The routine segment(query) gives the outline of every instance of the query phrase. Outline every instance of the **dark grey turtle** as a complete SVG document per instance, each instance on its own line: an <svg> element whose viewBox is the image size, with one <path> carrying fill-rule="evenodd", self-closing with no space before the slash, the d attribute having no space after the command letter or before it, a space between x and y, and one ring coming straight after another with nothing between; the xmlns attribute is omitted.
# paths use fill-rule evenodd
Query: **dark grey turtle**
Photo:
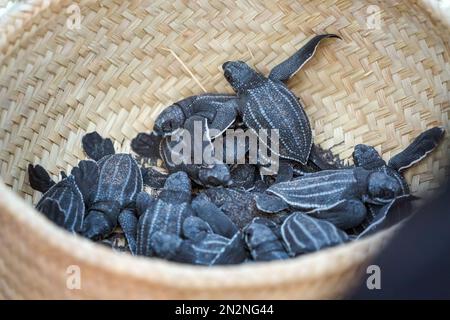
<svg viewBox="0 0 450 320"><path fill-rule="evenodd" d="M370 203L383 205L388 203L397 197L401 195L401 186L397 180L382 172L360 168L354 168L352 169L328 170L307 174L291 181L275 184L268 188L266 192L282 199L292 208L299 209L307 213L323 212L320 217L325 219L329 218L336 223L336 219L339 219L339 225L345 229L359 225L364 219L366 215L365 203ZM259 209L263 211L272 212L271 201L257 201ZM340 208L344 209L332 214L323 214L331 209L336 210Z"/></svg>
<svg viewBox="0 0 450 320"><path fill-rule="evenodd" d="M288 251L291 256L297 256L301 254L312 252L328 247L334 246L348 241L349 239L348 235L344 232L336 227L331 223L327 221L313 218L305 214L297 212L294 212L284 221L281 227L281 235L284 243Z"/></svg>
<svg viewBox="0 0 450 320"><path fill-rule="evenodd" d="M167 233L160 231L156 231L151 237L149 245L152 249L153 256L176 262L185 263L194 263L196 259L196 254L192 246L191 242L184 240L179 236L175 234Z"/></svg>
<svg viewBox="0 0 450 320"><path fill-rule="evenodd" d="M239 61L227 62L223 64L224 75L238 96L238 113L242 115L243 123L255 133L262 129L279 129L279 148L278 152L269 146L272 151L279 154L282 158L294 160L305 165L309 159L313 142L311 128L306 114L297 97L283 83L301 69L313 56L320 42L327 38L341 38L331 33L314 37L303 47L292 56L272 69L268 78L249 67L245 62Z"/></svg>
<svg viewBox="0 0 450 320"><path fill-rule="evenodd" d="M221 185L228 186L231 182L231 178L228 166L213 157L209 163L195 161L192 149L185 144L190 140L186 141L184 136L175 134L163 137L157 136L153 133L149 134L145 133L139 133L132 141L131 146L134 152L143 157L151 158L154 163L161 158L165 166L170 173L181 171L185 171L193 181L202 186L216 186ZM143 169L144 182L148 185L155 188L159 187L161 182L166 178L161 173L154 170ZM201 140L202 146L195 144L193 148L197 148L199 154L203 155L206 148L210 148L213 153L213 147L209 141ZM185 124L185 130L190 133L194 131L194 117ZM205 131L206 119L200 118L200 122L204 125L202 131ZM189 135L194 138L194 133Z"/></svg>
<svg viewBox="0 0 450 320"><path fill-rule="evenodd" d="M410 195L409 187L402 174L402 172L422 160L437 147L445 134L445 130L440 127L434 127L423 132L404 150L390 159L388 163L384 161L376 150L371 146L362 144L356 145L353 153L353 157L355 165L369 170L373 170L382 172L397 180L401 188L401 195ZM356 228L353 232L358 234L368 227L379 214L383 207L379 205L368 204L368 215L361 225ZM412 212L404 200L405 212ZM411 200L411 197L406 198Z"/></svg>
<svg viewBox="0 0 450 320"><path fill-rule="evenodd" d="M247 247L249 248L252 259L256 261L266 261L287 259L289 256L281 240L280 228L277 224L270 220L261 218L255 218L244 230L244 237Z"/></svg>
<svg viewBox="0 0 450 320"><path fill-rule="evenodd" d="M175 235L176 236L181 236L182 226L184 220L193 214L190 204L191 200L191 184L189 178L185 172L180 171L172 174L168 177L162 190L157 199L152 200L148 194L140 194L137 201L137 209L140 216L137 229L137 254L142 255L150 256L155 253L151 246L151 239L154 233L158 231Z"/></svg>
<svg viewBox="0 0 450 320"><path fill-rule="evenodd" d="M47 192L54 184L55 186L55 181L52 179L48 173L42 166L29 164L28 167L28 174L30 186L35 190L40 192L43 193ZM67 177L66 175L63 179Z"/></svg>
<svg viewBox="0 0 450 320"><path fill-rule="evenodd" d="M136 198L138 193L141 192L143 186L141 170L137 163L130 154L114 154L111 140L102 138L97 132L93 132L84 136L82 140L84 151L91 159L96 160L98 181L96 185L90 184L85 186L91 196L89 203L83 230L83 235L91 239L98 239L108 235L113 231L117 224L119 215L123 212L127 215L129 209L135 207ZM86 172L79 172L83 176L94 176L96 171L92 168ZM78 179L83 183L84 179Z"/></svg>
<svg viewBox="0 0 450 320"><path fill-rule="evenodd" d="M282 83L287 80L303 67L313 56L320 42L327 38L341 38L331 33L314 37L295 54L280 64L273 68L268 78L255 71L242 61L227 62L223 64L224 75L235 91L237 95L217 95L209 94L191 97L178 102L164 110L155 122L155 132L161 135L166 135L184 126L185 122L194 116L205 117L210 131L215 133L209 135L211 139L218 136L233 123L235 116L242 116L244 125L256 133L261 129L278 129L280 141L278 153L273 147L269 146L272 151L284 158L294 160L306 165L308 159L316 162L321 169L330 169L335 167L322 159L312 149L313 142L309 121L297 97Z"/></svg>
<svg viewBox="0 0 450 320"><path fill-rule="evenodd" d="M197 217L189 217L184 221L183 228L183 236L190 241L195 254L194 264L206 265L225 264L235 264L243 262L247 257L248 255L245 249L241 234L238 230L231 238L229 238L213 233L213 230L207 222Z"/></svg>
<svg viewBox="0 0 450 320"><path fill-rule="evenodd" d="M94 161L87 160L83 160L79 162L78 166L73 168L69 177L63 172L61 172L62 181L55 183L48 173L42 166L29 164L28 170L30 185L32 188L43 193L43 195L36 208L59 225L65 227L68 231L80 232L83 225L85 213L85 207L89 206L91 202L91 191L90 186L97 186L97 166Z"/></svg>
<svg viewBox="0 0 450 320"><path fill-rule="evenodd" d="M82 194L76 183L74 176L70 176L57 183L52 185L44 194L36 206L36 209L43 213L46 217L58 225L71 232L80 232L82 228L85 212L84 202Z"/></svg>
<svg viewBox="0 0 450 320"><path fill-rule="evenodd" d="M234 123L237 113L237 96L228 94L214 94L208 93L203 95L192 96L177 102L163 110L156 120L153 129L156 135L163 136L172 134L175 130L184 126L186 122L192 117L202 117L207 119L207 127L210 132L215 131L214 135L209 137L213 139L221 134Z"/></svg>

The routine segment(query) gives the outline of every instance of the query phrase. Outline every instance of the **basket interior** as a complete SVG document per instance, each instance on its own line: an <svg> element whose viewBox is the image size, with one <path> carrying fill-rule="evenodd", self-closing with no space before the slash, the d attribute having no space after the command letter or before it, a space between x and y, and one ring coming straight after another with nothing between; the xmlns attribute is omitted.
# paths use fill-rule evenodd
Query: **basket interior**
<svg viewBox="0 0 450 320"><path fill-rule="evenodd" d="M316 55L287 85L302 99L313 128L315 142L350 161L354 145L361 143L374 145L386 161L407 146L412 139L424 130L433 126L444 126L449 131L449 81L450 77L448 29L433 20L417 5L408 1L387 1L378 3L382 22L379 30L367 27L370 16L367 3L350 1L331 2L314 0L303 3L281 1L276 5L250 1L239 1L231 7L222 2L146 1L72 1L80 8L81 18L80 28L69 28L67 20L72 17L60 2L24 19L23 25L10 35L0 51L0 166L2 181L31 203L35 203L40 196L29 187L26 169L29 163L42 163L56 178L61 170L68 170L85 156L81 148L81 137L87 132L95 130L113 139L117 151L128 151L130 141L138 132L151 130L155 118L164 107L185 97L204 92L233 92L224 78L220 66L227 60L244 60L264 74L292 54L314 35L321 33L337 33L343 37L342 41L327 40L320 46ZM405 174L414 194L421 195L438 187L440 180L448 175L449 142L447 137L437 151Z"/></svg>

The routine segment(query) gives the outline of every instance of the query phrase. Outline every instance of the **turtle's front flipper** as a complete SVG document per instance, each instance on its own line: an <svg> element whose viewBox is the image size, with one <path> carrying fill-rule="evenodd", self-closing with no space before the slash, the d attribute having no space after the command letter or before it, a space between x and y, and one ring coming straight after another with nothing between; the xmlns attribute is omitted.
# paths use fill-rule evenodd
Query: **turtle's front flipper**
<svg viewBox="0 0 450 320"><path fill-rule="evenodd" d="M90 160L82 160L78 165L71 170L71 174L75 179L75 181L83 197L85 203L88 208L92 202L98 187L99 172L97 162Z"/></svg>
<svg viewBox="0 0 450 320"><path fill-rule="evenodd" d="M53 181L48 173L42 166L38 165L32 166L34 165L30 164L28 166L29 181L30 185L33 189L43 193L47 192L54 184L55 186L55 181Z"/></svg>
<svg viewBox="0 0 450 320"><path fill-rule="evenodd" d="M89 209L89 211L85 218L83 226L82 234L86 237L93 240L98 240L108 235L113 231L117 224L118 216L120 212L120 205L115 201L101 201L103 202L94 203Z"/></svg>
<svg viewBox="0 0 450 320"><path fill-rule="evenodd" d="M106 156L111 155L115 153L114 147L111 139L107 138L103 138L95 131L85 135L82 139L82 145L84 150L88 157L96 161L97 161Z"/></svg>
<svg viewBox="0 0 450 320"><path fill-rule="evenodd" d="M359 239L380 230L385 229L405 219L412 214L411 202L413 199L411 196L405 195L396 198L392 201L385 205L381 207L373 207L374 213L375 214L371 220L365 224L367 226L361 233L357 235L357 239Z"/></svg>
<svg viewBox="0 0 450 320"><path fill-rule="evenodd" d="M404 150L400 153L395 156L389 161L388 166L400 172L410 167L424 158L437 147L444 135L445 131L442 127L435 127L422 133Z"/></svg>
<svg viewBox="0 0 450 320"><path fill-rule="evenodd" d="M319 44L323 39L330 38L337 38L342 39L338 36L333 34L326 34L322 35L318 35L313 38L304 46L293 55L289 58L278 65L272 69L270 73L269 78L273 80L287 81L289 79L303 67L313 56Z"/></svg>
<svg viewBox="0 0 450 320"><path fill-rule="evenodd" d="M153 131L149 134L145 133L139 133L131 142L131 147L133 151L141 157L148 158L153 164L157 164L157 160L161 158L160 153L160 144L163 137L156 135Z"/></svg>
<svg viewBox="0 0 450 320"><path fill-rule="evenodd" d="M118 220L119 224L123 231L128 244L130 250L133 255L136 255L137 249L136 241L137 235L137 231L138 219L133 210L129 209L124 209L119 215Z"/></svg>
<svg viewBox="0 0 450 320"><path fill-rule="evenodd" d="M279 167L275 182L275 183L284 182L290 181L293 177L294 172L293 171L293 164L287 161L280 161L279 163Z"/></svg>
<svg viewBox="0 0 450 320"><path fill-rule="evenodd" d="M162 172L157 169L157 167L149 167L147 168L141 167L141 171L144 185L146 185L152 188L157 189L162 189L169 175L166 173Z"/></svg>
<svg viewBox="0 0 450 320"><path fill-rule="evenodd" d="M361 201L357 200L347 200L334 207L327 210L319 210L308 214L313 217L318 219L325 220L333 224L337 227L344 230L357 226L363 222L367 214L367 210L365 206Z"/></svg>
<svg viewBox="0 0 450 320"><path fill-rule="evenodd" d="M279 197L274 195L264 194L260 194L255 196L255 201L257 209L263 212L268 213L277 213L287 209L288 205L284 200Z"/></svg>
<svg viewBox="0 0 450 320"><path fill-rule="evenodd" d="M215 112L214 116L209 125L210 133L210 138L213 139L219 136L227 129L232 125L236 118L238 114L238 100L235 96L231 96L228 100L224 101L220 101L214 102Z"/></svg>

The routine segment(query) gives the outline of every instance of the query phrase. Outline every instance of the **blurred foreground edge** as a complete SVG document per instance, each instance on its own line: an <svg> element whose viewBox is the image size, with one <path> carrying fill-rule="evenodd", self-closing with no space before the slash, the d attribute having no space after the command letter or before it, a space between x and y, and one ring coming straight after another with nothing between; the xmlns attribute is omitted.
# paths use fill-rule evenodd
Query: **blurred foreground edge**
<svg viewBox="0 0 450 320"><path fill-rule="evenodd" d="M368 282L372 283L368 278L374 274L373 269L364 276L359 287L348 297L354 299L450 299L450 178L436 195L420 208L405 224L393 238L389 245L371 262L372 268L379 270L379 288L373 288Z"/></svg>

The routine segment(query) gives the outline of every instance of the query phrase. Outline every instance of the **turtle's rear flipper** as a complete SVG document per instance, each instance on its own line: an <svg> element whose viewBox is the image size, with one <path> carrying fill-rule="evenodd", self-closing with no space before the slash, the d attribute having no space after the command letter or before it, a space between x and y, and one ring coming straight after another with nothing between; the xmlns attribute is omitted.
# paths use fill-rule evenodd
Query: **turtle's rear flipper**
<svg viewBox="0 0 450 320"><path fill-rule="evenodd" d="M442 139L444 135L445 131L442 127L434 127L422 133L404 150L395 156L389 161L388 166L400 172L410 167L424 158L437 147L439 143Z"/></svg>
<svg viewBox="0 0 450 320"><path fill-rule="evenodd" d="M224 212L208 199L205 194L201 194L192 201L192 207L196 213L197 217L207 222L212 229L214 233L228 238L232 238L239 230L236 226Z"/></svg>
<svg viewBox="0 0 450 320"><path fill-rule="evenodd" d="M333 224L337 227L343 230L349 229L359 225L363 222L367 215L367 210L365 206L361 201L357 200L347 200L334 207L326 210L318 210L308 214L311 216L318 219L325 220Z"/></svg>
<svg viewBox="0 0 450 320"><path fill-rule="evenodd" d="M95 196L97 190L99 174L98 167L97 163L91 160L82 160L78 165L71 170L71 175L73 175L75 179L77 185L80 191L87 206L89 206Z"/></svg>
<svg viewBox="0 0 450 320"><path fill-rule="evenodd" d="M157 160L160 159L160 144L163 137L156 135L153 131L149 134L145 133L139 133L131 142L131 147L133 151L137 154L141 156L149 159L152 163L156 164Z"/></svg>
<svg viewBox="0 0 450 320"><path fill-rule="evenodd" d="M85 135L82 139L82 145L84 150L88 157L96 161L97 161L106 156L111 155L115 153L114 147L111 139L107 138L103 138L95 131Z"/></svg>
<svg viewBox="0 0 450 320"><path fill-rule="evenodd" d="M44 193L50 189L54 184L55 186L55 181L53 181L48 173L42 166L38 165L32 166L34 165L30 164L28 166L28 170L30 186L35 190L40 191L38 192Z"/></svg>
<svg viewBox="0 0 450 320"><path fill-rule="evenodd" d="M313 143L311 150L309 158L309 162L315 167L319 170L334 170L339 169L344 167L339 161L335 155L333 155L331 151L326 151L314 144Z"/></svg>
<svg viewBox="0 0 450 320"><path fill-rule="evenodd" d="M411 196L406 195L406 196L397 197L392 201L382 207L375 209L375 215L366 228L358 235L356 239L359 239L380 230L385 229L401 221L411 215L412 211L411 202Z"/></svg>
<svg viewBox="0 0 450 320"><path fill-rule="evenodd" d="M300 49L293 55L286 60L281 63L273 68L270 73L269 78L273 80L287 81L289 79L294 75L312 58L316 51L317 47L322 40L328 38L337 38L342 39L338 36L333 34L326 34L313 37L307 44Z"/></svg>

